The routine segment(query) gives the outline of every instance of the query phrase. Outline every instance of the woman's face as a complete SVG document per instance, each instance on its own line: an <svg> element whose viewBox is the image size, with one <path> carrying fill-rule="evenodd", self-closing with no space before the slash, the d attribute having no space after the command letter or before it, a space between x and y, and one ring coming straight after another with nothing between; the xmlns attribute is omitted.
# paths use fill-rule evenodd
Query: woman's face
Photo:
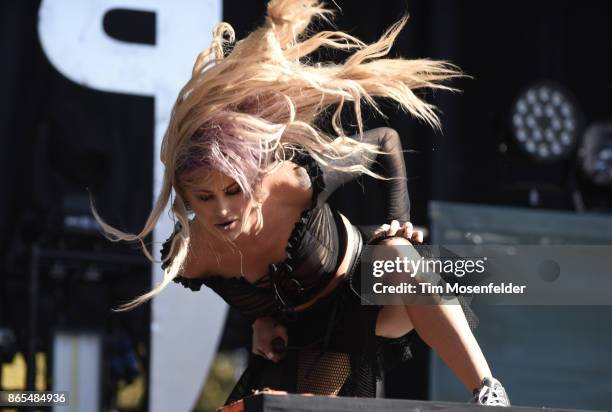
<svg viewBox="0 0 612 412"><path fill-rule="evenodd" d="M215 170L199 169L187 175L188 182L185 186L185 194L197 221L206 231L220 237L233 241L249 229L250 217L252 209L251 203L248 197L244 195L236 181L224 174Z"/></svg>

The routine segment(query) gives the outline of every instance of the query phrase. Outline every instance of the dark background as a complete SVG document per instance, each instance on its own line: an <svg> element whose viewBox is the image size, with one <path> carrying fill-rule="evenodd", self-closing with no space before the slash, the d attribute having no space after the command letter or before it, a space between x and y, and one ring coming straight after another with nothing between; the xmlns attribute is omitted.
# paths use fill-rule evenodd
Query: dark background
<svg viewBox="0 0 612 412"><path fill-rule="evenodd" d="M571 172L571 160L542 165L522 155L509 138L509 110L519 91L535 81L549 78L565 86L574 96L583 113L584 125L610 120L612 86L610 8L608 1L484 1L474 2L438 0L373 2L353 0L336 2L342 9L336 20L337 27L371 43L408 10L411 18L392 51L393 56L442 58L458 65L469 76L452 84L463 93L441 93L425 96L439 106L443 132L435 132L385 104L387 120L368 115L367 128L388 125L400 132L406 153L413 223L428 226L427 205L430 200L528 206L528 188L542 184L550 189L537 207L574 211L567 174ZM101 214L111 223L127 231L139 231L152 205L153 99L93 91L70 82L53 69L42 53L36 31L38 1L4 1L0 5L0 189L0 326L15 328L22 348L28 337L24 325L29 310L23 297L27 290L28 261L32 244L69 250L99 251L139 256L135 246L116 246L89 234L65 233L60 222L69 209L85 210L88 188ZM40 306L48 316L48 325L99 324L128 331L134 341L147 341L147 306L123 316L110 315L107 308L149 286L147 267L136 270L119 264L102 269L103 276L94 282L81 278L82 267L70 268L63 277L44 280ZM356 223L373 224L382 220L382 209L375 182L367 180L350 185L331 201ZM147 14L118 14L105 18L105 29L114 37L128 41L155 44L155 18ZM224 0L224 20L233 25L239 39L262 22L266 1ZM412 389L388 388L388 396L424 397L426 393L426 356L420 356L421 362L411 366ZM608 212L610 191L592 187L580 179L586 199L593 198L593 210ZM40 331L42 346L46 331ZM67 205L66 198L77 200Z"/></svg>

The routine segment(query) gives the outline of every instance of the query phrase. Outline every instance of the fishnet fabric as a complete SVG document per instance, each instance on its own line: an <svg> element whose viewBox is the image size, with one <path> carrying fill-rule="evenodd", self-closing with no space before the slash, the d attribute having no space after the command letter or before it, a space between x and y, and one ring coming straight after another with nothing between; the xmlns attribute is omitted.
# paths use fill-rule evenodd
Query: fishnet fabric
<svg viewBox="0 0 612 412"><path fill-rule="evenodd" d="M301 350L299 356L299 364L297 372L297 393L309 393L327 396L338 395L351 373L350 357L348 353L336 352L321 352L313 350Z"/></svg>

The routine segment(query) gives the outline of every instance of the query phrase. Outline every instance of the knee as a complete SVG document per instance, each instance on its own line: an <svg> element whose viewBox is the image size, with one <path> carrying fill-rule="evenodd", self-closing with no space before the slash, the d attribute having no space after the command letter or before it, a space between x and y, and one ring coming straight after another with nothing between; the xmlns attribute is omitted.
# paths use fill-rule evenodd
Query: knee
<svg viewBox="0 0 612 412"><path fill-rule="evenodd" d="M410 241L403 237L399 236L394 236L390 237L386 237L381 239L374 239L368 244L371 246L377 246L374 250L374 256L387 258L388 259L393 259L397 257L402 257L406 256L417 257L418 254Z"/></svg>

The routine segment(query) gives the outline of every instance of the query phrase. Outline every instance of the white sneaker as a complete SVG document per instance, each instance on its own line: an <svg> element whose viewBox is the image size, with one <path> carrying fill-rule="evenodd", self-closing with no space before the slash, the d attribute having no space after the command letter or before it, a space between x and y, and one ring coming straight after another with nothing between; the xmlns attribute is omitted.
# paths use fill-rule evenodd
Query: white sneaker
<svg viewBox="0 0 612 412"><path fill-rule="evenodd" d="M474 395L470 403L491 406L509 406L511 405L507 394L504 388L497 379L491 377L489 378L484 378L479 389L474 389Z"/></svg>

